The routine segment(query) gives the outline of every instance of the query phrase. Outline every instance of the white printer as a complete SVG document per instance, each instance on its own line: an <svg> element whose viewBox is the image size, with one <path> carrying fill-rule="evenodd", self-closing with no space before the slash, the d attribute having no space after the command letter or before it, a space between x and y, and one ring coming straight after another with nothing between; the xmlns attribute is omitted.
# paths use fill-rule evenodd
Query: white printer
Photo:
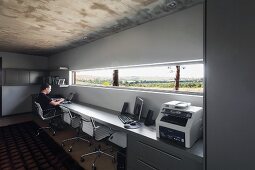
<svg viewBox="0 0 255 170"><path fill-rule="evenodd" d="M190 103L187 103L179 101L173 101L162 104L159 114L156 120L156 134L158 138L166 139L172 143L189 148L193 145L198 138L202 135L202 115L203 111L202 107L191 106Z"/></svg>

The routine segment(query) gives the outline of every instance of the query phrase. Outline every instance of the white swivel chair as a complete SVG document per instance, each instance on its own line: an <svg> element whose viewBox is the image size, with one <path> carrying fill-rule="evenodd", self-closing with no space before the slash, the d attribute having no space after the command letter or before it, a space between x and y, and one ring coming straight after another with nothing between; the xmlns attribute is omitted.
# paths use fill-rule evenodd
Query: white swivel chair
<svg viewBox="0 0 255 170"><path fill-rule="evenodd" d="M82 118L82 131L93 137L95 140L99 141L105 138L110 136L112 132L111 132L110 128L107 127L103 125L97 126L96 125L94 120L92 119L94 118L90 118L90 120L85 120L87 119ZM101 150L101 149L100 145L94 152L87 153L81 156L81 162L85 161L84 160L84 157L95 154L97 155L92 165L92 170L95 170L96 168L95 164L98 157L100 157L101 154L103 154L107 156L112 158L113 162L115 162L115 156L109 154L105 152L103 152L107 150L112 148L111 147Z"/></svg>
<svg viewBox="0 0 255 170"><path fill-rule="evenodd" d="M81 140L86 142L90 144L88 145L91 145L91 142L88 140L80 136L81 123L81 119L80 116L73 115L68 108L67 108L63 106L59 106L62 110L63 114L62 115L63 121L70 125L72 127L76 129L78 128L78 131L76 136L74 137L63 140L61 145L64 147L65 145L64 143L68 141L73 141L73 142L70 146L68 151L71 152L72 152L72 148L76 141Z"/></svg>
<svg viewBox="0 0 255 170"><path fill-rule="evenodd" d="M51 126L52 120L58 116L59 116L61 115L56 115L57 111L55 108L48 109L46 110L42 110L42 109L39 103L35 102L33 103L35 103L35 107L37 112L41 119L45 121L49 121L49 126L45 127L40 127L37 131L37 135L35 136L38 136L43 129L49 129L52 133L53 137L56 133L55 131Z"/></svg>

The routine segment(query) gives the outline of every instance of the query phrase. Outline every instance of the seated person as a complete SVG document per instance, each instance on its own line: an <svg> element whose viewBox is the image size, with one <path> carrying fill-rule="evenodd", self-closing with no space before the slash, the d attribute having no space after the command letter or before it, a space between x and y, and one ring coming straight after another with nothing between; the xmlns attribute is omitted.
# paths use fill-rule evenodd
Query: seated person
<svg viewBox="0 0 255 170"><path fill-rule="evenodd" d="M57 110L56 114L60 114L61 113L61 109L58 107L60 103L64 101L64 99L63 98L57 99L51 99L48 95L51 91L51 85L47 84L49 83L45 83L41 85L40 93L39 94L36 100L41 106L42 110L45 110L55 108Z"/></svg>

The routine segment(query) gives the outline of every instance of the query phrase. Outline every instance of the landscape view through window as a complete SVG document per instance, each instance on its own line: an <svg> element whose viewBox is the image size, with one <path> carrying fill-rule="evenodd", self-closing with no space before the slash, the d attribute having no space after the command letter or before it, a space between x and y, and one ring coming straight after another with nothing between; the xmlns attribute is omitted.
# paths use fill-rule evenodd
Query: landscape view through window
<svg viewBox="0 0 255 170"><path fill-rule="evenodd" d="M176 71L177 71L176 66L162 65L151 65L153 66L132 67L120 68L116 69L110 68L112 69L104 69L86 70L76 71L75 81L77 85L107 86L108 87L112 86L113 82L113 71L118 70L119 87L137 88L144 89L150 89L171 91L174 90L175 85ZM179 91L196 92L203 92L203 77L204 75L203 64L189 64L187 65L180 65L180 70Z"/></svg>

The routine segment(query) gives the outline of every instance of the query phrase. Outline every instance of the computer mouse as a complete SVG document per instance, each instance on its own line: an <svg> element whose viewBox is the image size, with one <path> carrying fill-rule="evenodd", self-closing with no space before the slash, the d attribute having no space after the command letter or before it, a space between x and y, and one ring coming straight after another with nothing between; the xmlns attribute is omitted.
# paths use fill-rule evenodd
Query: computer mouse
<svg viewBox="0 0 255 170"><path fill-rule="evenodd" d="M136 124L136 122L134 122L130 123L131 126L135 126Z"/></svg>
<svg viewBox="0 0 255 170"><path fill-rule="evenodd" d="M124 124L124 128L129 128L131 126L128 124Z"/></svg>

